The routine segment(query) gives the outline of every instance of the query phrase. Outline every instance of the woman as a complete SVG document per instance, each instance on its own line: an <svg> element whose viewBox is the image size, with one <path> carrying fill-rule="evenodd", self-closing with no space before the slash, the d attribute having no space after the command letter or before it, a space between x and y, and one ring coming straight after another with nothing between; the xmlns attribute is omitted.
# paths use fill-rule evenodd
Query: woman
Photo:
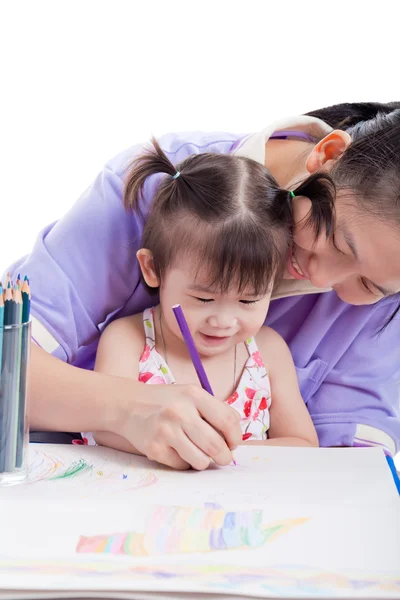
<svg viewBox="0 0 400 600"><path fill-rule="evenodd" d="M340 105L282 121L257 134L241 137L229 134L165 135L159 143L175 164L190 154L204 151L245 155L264 164L282 187L288 189L318 170L328 170L337 185L336 213L337 226L331 239L321 234L315 244L313 232L303 226L310 204L305 198L293 198L295 220L294 243L284 279L274 293L266 324L280 333L289 344L297 370L301 391L313 420L322 446L380 445L393 455L399 449L400 433L398 392L399 366L399 320L395 318L387 325L397 308L400 285L400 237L398 200L400 185L400 103L385 105L368 103ZM187 468L195 449L189 435L183 457L173 447L178 431L196 428L201 432L196 441L201 450L220 464L228 463L231 455L229 448L240 442L240 428L233 409L217 402L197 386L151 386L91 371L100 332L114 318L142 311L155 303L141 284L135 256L148 207L160 177L154 176L144 190L141 217L125 213L122 200L130 163L140 147L132 148L111 161L66 216L41 233L31 254L13 265L11 273L23 272L30 276L34 292L32 305L34 341L30 380L31 400L30 419L32 428L63 431L101 430L120 434L143 453L176 468ZM210 444L212 427L221 431L226 439Z"/></svg>

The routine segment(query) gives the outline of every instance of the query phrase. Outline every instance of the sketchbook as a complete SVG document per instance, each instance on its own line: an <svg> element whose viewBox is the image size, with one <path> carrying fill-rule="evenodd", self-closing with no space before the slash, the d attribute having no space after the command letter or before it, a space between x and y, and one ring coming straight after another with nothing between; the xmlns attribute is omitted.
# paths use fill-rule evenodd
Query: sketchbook
<svg viewBox="0 0 400 600"><path fill-rule="evenodd" d="M30 444L29 477L23 485L0 489L0 598L56 598L197 599L245 597L252 598L400 598L400 500L382 450L377 448L316 449L312 448L241 447L234 453L237 464L224 467L211 466L206 472L175 472L143 458L99 447Z"/></svg>

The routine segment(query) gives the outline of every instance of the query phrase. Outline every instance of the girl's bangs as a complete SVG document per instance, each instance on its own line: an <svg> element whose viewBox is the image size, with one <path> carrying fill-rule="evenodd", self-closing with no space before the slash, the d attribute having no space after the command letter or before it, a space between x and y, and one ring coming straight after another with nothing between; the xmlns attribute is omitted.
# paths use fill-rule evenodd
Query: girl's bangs
<svg viewBox="0 0 400 600"><path fill-rule="evenodd" d="M189 263L196 277L201 273L202 283L222 293L232 290L251 296L261 296L267 294L275 278L280 276L284 267L288 250L290 246L290 233L281 229L267 228L249 221L237 219L217 225L211 224L206 225L197 223L195 227L189 226L185 221L185 227L178 225L169 241L170 250L167 264L177 263L180 257ZM207 272L207 281L204 281L204 272Z"/></svg>

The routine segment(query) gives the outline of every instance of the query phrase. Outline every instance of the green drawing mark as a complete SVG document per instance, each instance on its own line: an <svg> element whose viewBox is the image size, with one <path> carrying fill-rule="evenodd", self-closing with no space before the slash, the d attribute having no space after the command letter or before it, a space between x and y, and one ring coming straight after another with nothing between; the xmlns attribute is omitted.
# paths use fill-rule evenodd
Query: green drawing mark
<svg viewBox="0 0 400 600"><path fill-rule="evenodd" d="M51 480L55 480L71 478L75 477L81 474L86 473L92 470L93 466L89 464L82 458L80 460L73 463L62 473L49 478Z"/></svg>

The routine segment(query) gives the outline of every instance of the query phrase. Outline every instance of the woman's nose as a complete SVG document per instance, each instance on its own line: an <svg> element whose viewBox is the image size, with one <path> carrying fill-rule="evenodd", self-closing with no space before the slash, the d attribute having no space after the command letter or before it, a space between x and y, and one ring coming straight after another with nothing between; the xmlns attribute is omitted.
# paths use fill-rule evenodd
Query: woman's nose
<svg viewBox="0 0 400 600"><path fill-rule="evenodd" d="M318 288L331 288L336 285L342 283L352 272L351 265L347 264L346 261L325 259L314 255L310 260L308 266L308 273L311 283Z"/></svg>

